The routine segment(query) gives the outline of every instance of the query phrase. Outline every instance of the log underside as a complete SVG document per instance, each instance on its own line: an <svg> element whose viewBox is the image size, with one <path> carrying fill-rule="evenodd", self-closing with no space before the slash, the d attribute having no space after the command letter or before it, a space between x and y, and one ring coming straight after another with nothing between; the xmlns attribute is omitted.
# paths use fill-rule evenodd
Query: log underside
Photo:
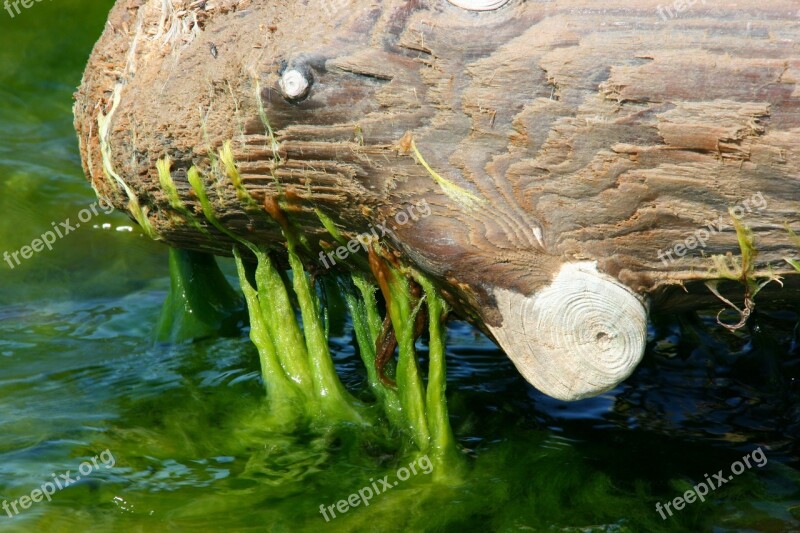
<svg viewBox="0 0 800 533"><path fill-rule="evenodd" d="M742 255L728 209L736 206L755 236L758 253L756 275L783 274L787 287L769 286L757 302L796 300L800 291L784 258L797 256L797 248L786 228L800 227L797 200L800 181L800 18L793 0L764 0L750 7L704 1L666 20L658 13L659 0L590 2L586 0L514 1L495 11L472 13L442 0L353 0L326 15L333 2L225 1L198 7L188 1L174 0L167 11L161 1L120 0L93 54L76 98L75 115L85 169L99 195L123 210L131 208L130 197L109 170L129 187L158 238L173 246L230 255L234 241L207 223L186 178L190 166L200 169L219 220L234 234L281 252L281 228L262 208L247 206L228 179L213 176L211 159L230 140L244 189L258 206L275 198L312 245L308 263L320 267L320 241L333 242L314 210L322 210L349 239L381 223L388 228L385 239L405 261L433 277L462 314L493 334L510 319L498 310L501 290L529 297L549 286L565 264L596 261L598 270L649 301L650 309L670 311L722 305L702 283L719 278L712 255ZM201 220L202 232L174 208L159 183L156 161L168 157L180 200ZM304 72L311 84L307 99L289 102L281 92L280 75L293 68ZM701 246L663 261L664 253L711 223L718 227ZM402 225L393 217L424 201L432 213ZM732 282L722 286L724 296L741 303L743 286ZM445 182L438 181L409 150L411 137L424 160ZM108 114L106 138L97 119Z"/></svg>

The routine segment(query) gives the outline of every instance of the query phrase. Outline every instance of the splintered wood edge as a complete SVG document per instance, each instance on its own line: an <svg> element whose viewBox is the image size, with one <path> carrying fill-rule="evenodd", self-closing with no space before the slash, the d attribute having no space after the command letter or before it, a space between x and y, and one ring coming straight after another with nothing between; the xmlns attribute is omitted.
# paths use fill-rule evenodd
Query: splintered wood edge
<svg viewBox="0 0 800 533"><path fill-rule="evenodd" d="M551 284L535 294L526 295L500 288L492 290L503 320L499 326L487 326L525 379L543 393L558 399L571 401L598 395L613 388L630 376L644 355L647 330L647 304L631 290L612 277L598 271L596 261L564 264Z"/></svg>

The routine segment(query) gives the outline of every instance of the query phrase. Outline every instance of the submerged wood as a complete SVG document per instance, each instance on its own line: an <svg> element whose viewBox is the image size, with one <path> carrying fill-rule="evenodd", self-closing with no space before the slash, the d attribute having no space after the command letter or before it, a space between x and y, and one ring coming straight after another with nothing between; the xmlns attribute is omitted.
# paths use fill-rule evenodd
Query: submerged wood
<svg viewBox="0 0 800 533"><path fill-rule="evenodd" d="M647 311L726 306L703 283L724 278L713 255L742 255L728 208L753 230L758 253L751 278L785 275L785 288L774 283L757 296L757 304L797 299L798 287L785 260L799 253L786 228L800 229L797 200L800 180L800 18L795 0L767 0L745 5L698 1L679 12L661 0L558 0L547 2L511 0L496 9L473 11L446 0L311 0L304 2L253 0L205 2L120 0L114 7L76 95L75 118L85 170L98 194L133 214L152 236L176 247L229 255L236 241L207 222L187 180L192 166L202 175L219 220L233 234L286 255L280 227L262 206L277 202L307 238L306 266L364 269L357 259L325 254L334 241L318 213L328 217L346 239L379 234L401 260L432 277L458 314L472 321L498 341L529 381L551 395L570 400L602 392L625 378L643 355ZM167 157L175 193L189 211L176 209L159 177L157 163ZM745 296L742 283L727 281L719 293L740 306ZM226 141L232 148L230 161L220 161Z"/></svg>

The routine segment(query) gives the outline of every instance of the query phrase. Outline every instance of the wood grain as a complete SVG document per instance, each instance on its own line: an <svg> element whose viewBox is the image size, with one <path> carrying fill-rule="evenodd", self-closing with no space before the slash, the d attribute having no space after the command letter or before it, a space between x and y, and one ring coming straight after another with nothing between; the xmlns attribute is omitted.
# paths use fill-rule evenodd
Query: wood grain
<svg viewBox="0 0 800 533"><path fill-rule="evenodd" d="M513 0L496 11L470 12L444 1L265 1L193 2L174 0L166 13L160 0L119 0L91 58L76 98L75 115L85 168L98 193L124 210L129 198L103 174L96 116L110 110L113 91L119 87L120 103L113 116L109 142L113 167L133 190L161 239L174 246L230 254L231 240L213 228L201 233L173 210L159 185L155 162L167 153L174 162L171 172L184 202L203 219L185 178L192 164L208 172L210 155L231 139L246 189L256 201L283 196L290 207L289 216L316 244L330 239L312 210L319 207L351 238L378 222L391 228L386 240L409 262L433 276L465 315L490 326L502 323L491 292L498 288L530 296L550 283L562 264L589 260L663 310L707 304L714 299L691 284L716 277L710 255L740 252L727 210L761 192L766 207L746 213L744 220L756 233L759 272L789 273L783 258L798 254L784 226L800 227L797 202L800 173L800 7L794 0L765 0L746 5L708 0L664 20L657 1ZM244 208L229 180L208 180L208 187L222 222L235 233L281 251L279 227L265 214ZM277 82L286 65L302 65L314 75L310 96L299 104L285 101ZM441 177L480 200L477 204L454 200L398 142L409 131L424 158ZM704 246L666 263L657 256L721 216L726 221ZM432 215L401 226L391 217L423 199L432 207ZM274 132L275 150L259 115L259 99ZM730 297L741 299L741 288L730 284Z"/></svg>

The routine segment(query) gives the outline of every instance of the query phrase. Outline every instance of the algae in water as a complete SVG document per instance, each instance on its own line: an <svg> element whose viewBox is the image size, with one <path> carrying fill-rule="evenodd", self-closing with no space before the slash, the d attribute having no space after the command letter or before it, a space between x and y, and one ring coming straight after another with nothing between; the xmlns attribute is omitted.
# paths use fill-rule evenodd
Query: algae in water
<svg viewBox="0 0 800 533"><path fill-rule="evenodd" d="M320 280L309 275L300 255L311 249L307 239L297 231L275 198L264 201L265 212L281 226L286 243L285 256L291 272L290 279L282 273L270 253L232 232L218 220L200 171L193 166L188 172L188 178L208 222L234 241L233 251L240 283L250 318L250 337L258 350L269 406L279 425L291 428L309 422L315 427L334 427L338 425L373 426L381 412L388 426L403 436L400 448L430 455L439 471L455 472L460 457L449 421L446 402L445 341L444 321L449 308L434 284L420 272L386 260L386 254L379 242L372 242L368 257L356 256L352 259L359 269L347 274L328 272L322 276L337 281L344 294L374 404L366 404L356 399L341 382L330 352L325 306L320 300L317 286ZM226 144L218 158L240 197L247 196L234 162L230 145ZM429 333L429 376L426 384L419 365L416 342L423 329ZM186 283L206 284L201 277L176 276L170 307L175 309L179 295L192 294ZM387 326L397 346L397 361L386 365L396 384L385 379L379 358L392 355L394 343L385 342ZM166 160L159 169L164 187L173 203L178 202ZM317 209L317 215L336 241L345 241L344 237L330 220ZM174 251L175 271L181 271L181 259L198 258ZM387 320L381 319L377 297L380 291L386 304ZM242 257L245 250L255 259L255 269ZM371 271L377 284L363 270Z"/></svg>

